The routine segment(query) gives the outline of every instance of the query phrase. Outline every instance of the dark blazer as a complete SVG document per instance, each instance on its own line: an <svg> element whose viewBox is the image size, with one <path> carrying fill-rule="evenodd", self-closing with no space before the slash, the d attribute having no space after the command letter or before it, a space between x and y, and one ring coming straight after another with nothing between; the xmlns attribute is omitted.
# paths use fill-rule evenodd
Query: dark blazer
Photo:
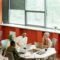
<svg viewBox="0 0 60 60"><path fill-rule="evenodd" d="M6 55L7 57L7 52L11 52L13 54L14 60L21 60L19 55L18 54L18 53L14 47L12 46L11 46L7 48L5 56Z"/></svg>

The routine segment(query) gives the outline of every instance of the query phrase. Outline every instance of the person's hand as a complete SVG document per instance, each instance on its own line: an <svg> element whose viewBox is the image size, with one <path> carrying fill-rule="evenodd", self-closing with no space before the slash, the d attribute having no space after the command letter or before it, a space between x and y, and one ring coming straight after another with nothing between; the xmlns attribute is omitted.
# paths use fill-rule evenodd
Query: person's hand
<svg viewBox="0 0 60 60"><path fill-rule="evenodd" d="M20 48L20 44L18 43L17 44Z"/></svg>
<svg viewBox="0 0 60 60"><path fill-rule="evenodd" d="M43 48L48 48L48 46L47 45L43 45Z"/></svg>

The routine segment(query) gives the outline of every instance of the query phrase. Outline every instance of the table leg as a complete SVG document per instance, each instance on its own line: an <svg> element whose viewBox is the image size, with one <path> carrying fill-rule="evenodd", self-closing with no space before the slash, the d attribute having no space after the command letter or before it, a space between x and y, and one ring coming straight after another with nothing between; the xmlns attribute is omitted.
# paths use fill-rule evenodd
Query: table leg
<svg viewBox="0 0 60 60"><path fill-rule="evenodd" d="M36 58L36 60L41 60L38 58Z"/></svg>
<svg viewBox="0 0 60 60"><path fill-rule="evenodd" d="M38 58L40 59L35 59L38 60L46 60L43 58Z"/></svg>
<svg viewBox="0 0 60 60"><path fill-rule="evenodd" d="M45 60L42 58L40 58L40 60Z"/></svg>
<svg viewBox="0 0 60 60"><path fill-rule="evenodd" d="M53 60L56 60L56 54L53 55Z"/></svg>
<svg viewBox="0 0 60 60"><path fill-rule="evenodd" d="M26 60L37 60L35 59L23 59Z"/></svg>
<svg viewBox="0 0 60 60"><path fill-rule="evenodd" d="M52 56L48 57L49 58L45 60L56 60L56 54L53 54L55 55L50 55Z"/></svg>
<svg viewBox="0 0 60 60"><path fill-rule="evenodd" d="M43 60L39 58L38 58L35 60Z"/></svg>

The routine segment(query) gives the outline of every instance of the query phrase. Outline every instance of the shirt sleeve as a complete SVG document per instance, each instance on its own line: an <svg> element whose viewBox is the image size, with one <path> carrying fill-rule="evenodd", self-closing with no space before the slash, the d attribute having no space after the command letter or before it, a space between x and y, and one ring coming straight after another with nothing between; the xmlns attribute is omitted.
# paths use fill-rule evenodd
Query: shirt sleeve
<svg viewBox="0 0 60 60"><path fill-rule="evenodd" d="M51 47L52 47L52 43L50 39L48 39L48 46Z"/></svg>
<svg viewBox="0 0 60 60"><path fill-rule="evenodd" d="M25 43L27 44L28 40L28 36L27 38L26 36L25 41L26 39Z"/></svg>
<svg viewBox="0 0 60 60"><path fill-rule="evenodd" d="M21 36L18 36L16 39L16 43L19 42L20 42Z"/></svg>
<svg viewBox="0 0 60 60"><path fill-rule="evenodd" d="M19 57L17 50L14 48L13 49L13 53L14 55Z"/></svg>

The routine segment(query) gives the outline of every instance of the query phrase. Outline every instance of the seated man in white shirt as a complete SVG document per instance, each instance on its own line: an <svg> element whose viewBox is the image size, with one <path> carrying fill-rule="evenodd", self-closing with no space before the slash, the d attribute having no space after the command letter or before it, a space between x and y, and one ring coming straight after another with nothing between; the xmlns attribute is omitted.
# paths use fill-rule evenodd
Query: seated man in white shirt
<svg viewBox="0 0 60 60"><path fill-rule="evenodd" d="M22 48L26 47L27 41L28 39L25 32L24 34L23 32L22 36L17 37L16 43L21 47L24 47Z"/></svg>

